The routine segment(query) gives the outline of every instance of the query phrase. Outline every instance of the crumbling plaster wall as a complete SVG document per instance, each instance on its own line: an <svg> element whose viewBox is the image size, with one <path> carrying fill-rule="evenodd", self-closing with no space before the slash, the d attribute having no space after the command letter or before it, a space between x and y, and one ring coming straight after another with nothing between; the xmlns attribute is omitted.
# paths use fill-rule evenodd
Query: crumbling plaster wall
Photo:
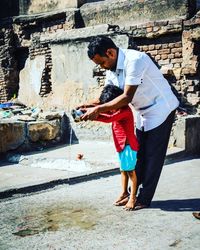
<svg viewBox="0 0 200 250"><path fill-rule="evenodd" d="M58 10L62 10L68 8L77 8L79 7L87 1L83 0L47 0L43 1L39 0L29 0L27 6L27 13L23 13L26 14L33 14L45 12L50 11ZM22 2L24 1L22 0L21 0ZM27 0L26 1L27 3Z"/></svg>

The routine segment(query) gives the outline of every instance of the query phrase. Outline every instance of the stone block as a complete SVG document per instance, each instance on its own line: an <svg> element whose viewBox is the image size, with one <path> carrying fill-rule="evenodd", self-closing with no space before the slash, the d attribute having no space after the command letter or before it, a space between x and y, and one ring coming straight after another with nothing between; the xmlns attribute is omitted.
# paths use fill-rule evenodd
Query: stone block
<svg viewBox="0 0 200 250"><path fill-rule="evenodd" d="M159 60L158 64L159 62L159 65L168 65L170 63L169 59L165 59L167 60Z"/></svg>
<svg viewBox="0 0 200 250"><path fill-rule="evenodd" d="M156 46L155 44L155 49L161 49L162 47L162 45L161 44L157 44Z"/></svg>
<svg viewBox="0 0 200 250"><path fill-rule="evenodd" d="M170 49L162 49L158 51L158 54L169 54L170 53Z"/></svg>
<svg viewBox="0 0 200 250"><path fill-rule="evenodd" d="M182 48L172 48L171 51L173 53L182 52Z"/></svg>
<svg viewBox="0 0 200 250"><path fill-rule="evenodd" d="M169 54L168 57L170 59L172 59L176 56L173 54Z"/></svg>
<svg viewBox="0 0 200 250"><path fill-rule="evenodd" d="M175 69L180 68L181 68L181 64L179 63L175 63L174 66Z"/></svg>
<svg viewBox="0 0 200 250"><path fill-rule="evenodd" d="M52 11L57 11L69 8L77 8L87 2L86 0L47 0L43 1L37 0L29 0L28 2L26 1L25 0L23 4L25 8L25 12L20 14L31 14L42 13Z"/></svg>
<svg viewBox="0 0 200 250"><path fill-rule="evenodd" d="M57 136L59 136L60 128L60 120L53 120L51 121L46 121L40 122L38 121L34 122L30 122L28 125L28 136L30 140L30 141L35 142L46 141L50 141L54 139L56 139Z"/></svg>
<svg viewBox="0 0 200 250"><path fill-rule="evenodd" d="M162 59L164 60L168 58L168 54L162 54L161 56L161 60Z"/></svg>
<svg viewBox="0 0 200 250"><path fill-rule="evenodd" d="M171 59L171 63L175 63L173 64L178 63L182 63L183 59L182 61L182 58L174 58L176 59Z"/></svg>
<svg viewBox="0 0 200 250"><path fill-rule="evenodd" d="M25 140L26 136L26 130L25 123L23 122L15 122L7 121L9 122L3 121L5 122L0 122L0 153L2 153L6 152L10 150L14 150L23 144Z"/></svg>
<svg viewBox="0 0 200 250"><path fill-rule="evenodd" d="M149 45L149 50L154 50L155 49L155 45L153 44L151 45Z"/></svg>
<svg viewBox="0 0 200 250"><path fill-rule="evenodd" d="M199 134L200 128L200 117L198 116L188 116L186 117L182 117L178 118L173 129L173 136L175 139L175 146L178 147L183 148L186 152L196 154L200 154L200 132Z"/></svg>
<svg viewBox="0 0 200 250"><path fill-rule="evenodd" d="M175 47L175 43L169 43L169 48L174 48Z"/></svg>
<svg viewBox="0 0 200 250"><path fill-rule="evenodd" d="M161 56L162 55L156 55L155 58L156 61L160 60Z"/></svg>
<svg viewBox="0 0 200 250"><path fill-rule="evenodd" d="M83 5L80 9L81 15L85 26L92 26L105 23L121 25L128 24L132 25L140 23L159 21L163 23L158 23L157 27L158 29L162 26L167 24L166 20L173 19L173 20L179 17L187 17L190 11L190 7L187 0L181 0L183 1L175 0L162 1L158 0L149 1L129 0L111 0L107 1L101 1L94 4L90 3ZM176 25L181 26L181 24L172 24L173 28ZM156 23L152 29L155 30Z"/></svg>
<svg viewBox="0 0 200 250"><path fill-rule="evenodd" d="M178 52L177 51L174 55L175 58L179 58L182 57L182 53Z"/></svg>
<svg viewBox="0 0 200 250"><path fill-rule="evenodd" d="M147 27L146 31L148 32L148 33L153 31L153 27Z"/></svg>
<svg viewBox="0 0 200 250"><path fill-rule="evenodd" d="M148 52L152 55L150 56L156 56L158 52L157 50L151 50Z"/></svg>
<svg viewBox="0 0 200 250"><path fill-rule="evenodd" d="M195 117L196 116L189 118L186 119L186 123L185 130L186 130L185 135L186 133L185 140L186 140L185 143L186 151L189 152L197 154L200 154L200 132L199 134L200 128L200 118L199 116Z"/></svg>

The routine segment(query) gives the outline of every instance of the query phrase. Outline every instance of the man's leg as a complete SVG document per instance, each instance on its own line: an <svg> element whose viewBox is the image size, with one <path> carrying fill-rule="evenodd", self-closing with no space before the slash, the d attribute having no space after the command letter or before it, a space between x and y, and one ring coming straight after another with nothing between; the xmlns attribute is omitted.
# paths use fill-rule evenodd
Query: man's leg
<svg viewBox="0 0 200 250"><path fill-rule="evenodd" d="M144 162L142 179L142 188L140 188L138 197L137 202L147 206L149 206L155 192L157 185L165 159L168 143L171 130L174 119L175 111L173 111L161 125L156 128L149 131L144 132L145 134L145 142L143 146L145 147L144 152Z"/></svg>
<svg viewBox="0 0 200 250"><path fill-rule="evenodd" d="M137 153L137 161L136 168L137 182L137 190L140 184L141 184L143 179L144 179L145 165L145 156L144 158L145 152L145 148L146 134L143 130L144 129L140 130L136 129L136 134L139 144L139 151Z"/></svg>

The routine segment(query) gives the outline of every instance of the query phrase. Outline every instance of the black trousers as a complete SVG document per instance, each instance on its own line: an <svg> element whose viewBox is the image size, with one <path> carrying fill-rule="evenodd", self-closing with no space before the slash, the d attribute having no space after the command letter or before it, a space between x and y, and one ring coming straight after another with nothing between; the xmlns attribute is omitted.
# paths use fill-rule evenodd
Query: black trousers
<svg viewBox="0 0 200 250"><path fill-rule="evenodd" d="M136 168L136 173L138 181L138 194L137 201L145 205L149 206L153 198L159 179L161 173L165 158L168 144L171 130L175 115L175 111L172 111L164 122L159 126L149 131L143 131L136 129L136 133L140 146L138 153L138 158ZM140 188L140 184L142 184Z"/></svg>

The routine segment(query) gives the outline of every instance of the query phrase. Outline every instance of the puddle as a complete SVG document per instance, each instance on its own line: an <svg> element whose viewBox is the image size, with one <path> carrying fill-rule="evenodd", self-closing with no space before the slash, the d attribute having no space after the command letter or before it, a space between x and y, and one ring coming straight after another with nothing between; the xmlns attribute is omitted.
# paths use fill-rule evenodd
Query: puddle
<svg viewBox="0 0 200 250"><path fill-rule="evenodd" d="M20 222L17 226L17 230L13 234L17 236L23 237L30 236L49 231L55 231L62 230L66 228L74 228L76 227L80 229L87 230L92 230L97 223L98 217L97 211L92 208L76 208L76 209L64 207L57 207L51 208L46 208L40 212L38 211L20 218L16 218L16 222L20 220Z"/></svg>
<svg viewBox="0 0 200 250"><path fill-rule="evenodd" d="M38 160L39 159L32 161L34 162L30 164L29 167L42 168L53 169L70 171L75 172L86 172L91 170L91 168L88 163L86 164L87 163L83 160L77 160L59 159L44 159L46 158Z"/></svg>

